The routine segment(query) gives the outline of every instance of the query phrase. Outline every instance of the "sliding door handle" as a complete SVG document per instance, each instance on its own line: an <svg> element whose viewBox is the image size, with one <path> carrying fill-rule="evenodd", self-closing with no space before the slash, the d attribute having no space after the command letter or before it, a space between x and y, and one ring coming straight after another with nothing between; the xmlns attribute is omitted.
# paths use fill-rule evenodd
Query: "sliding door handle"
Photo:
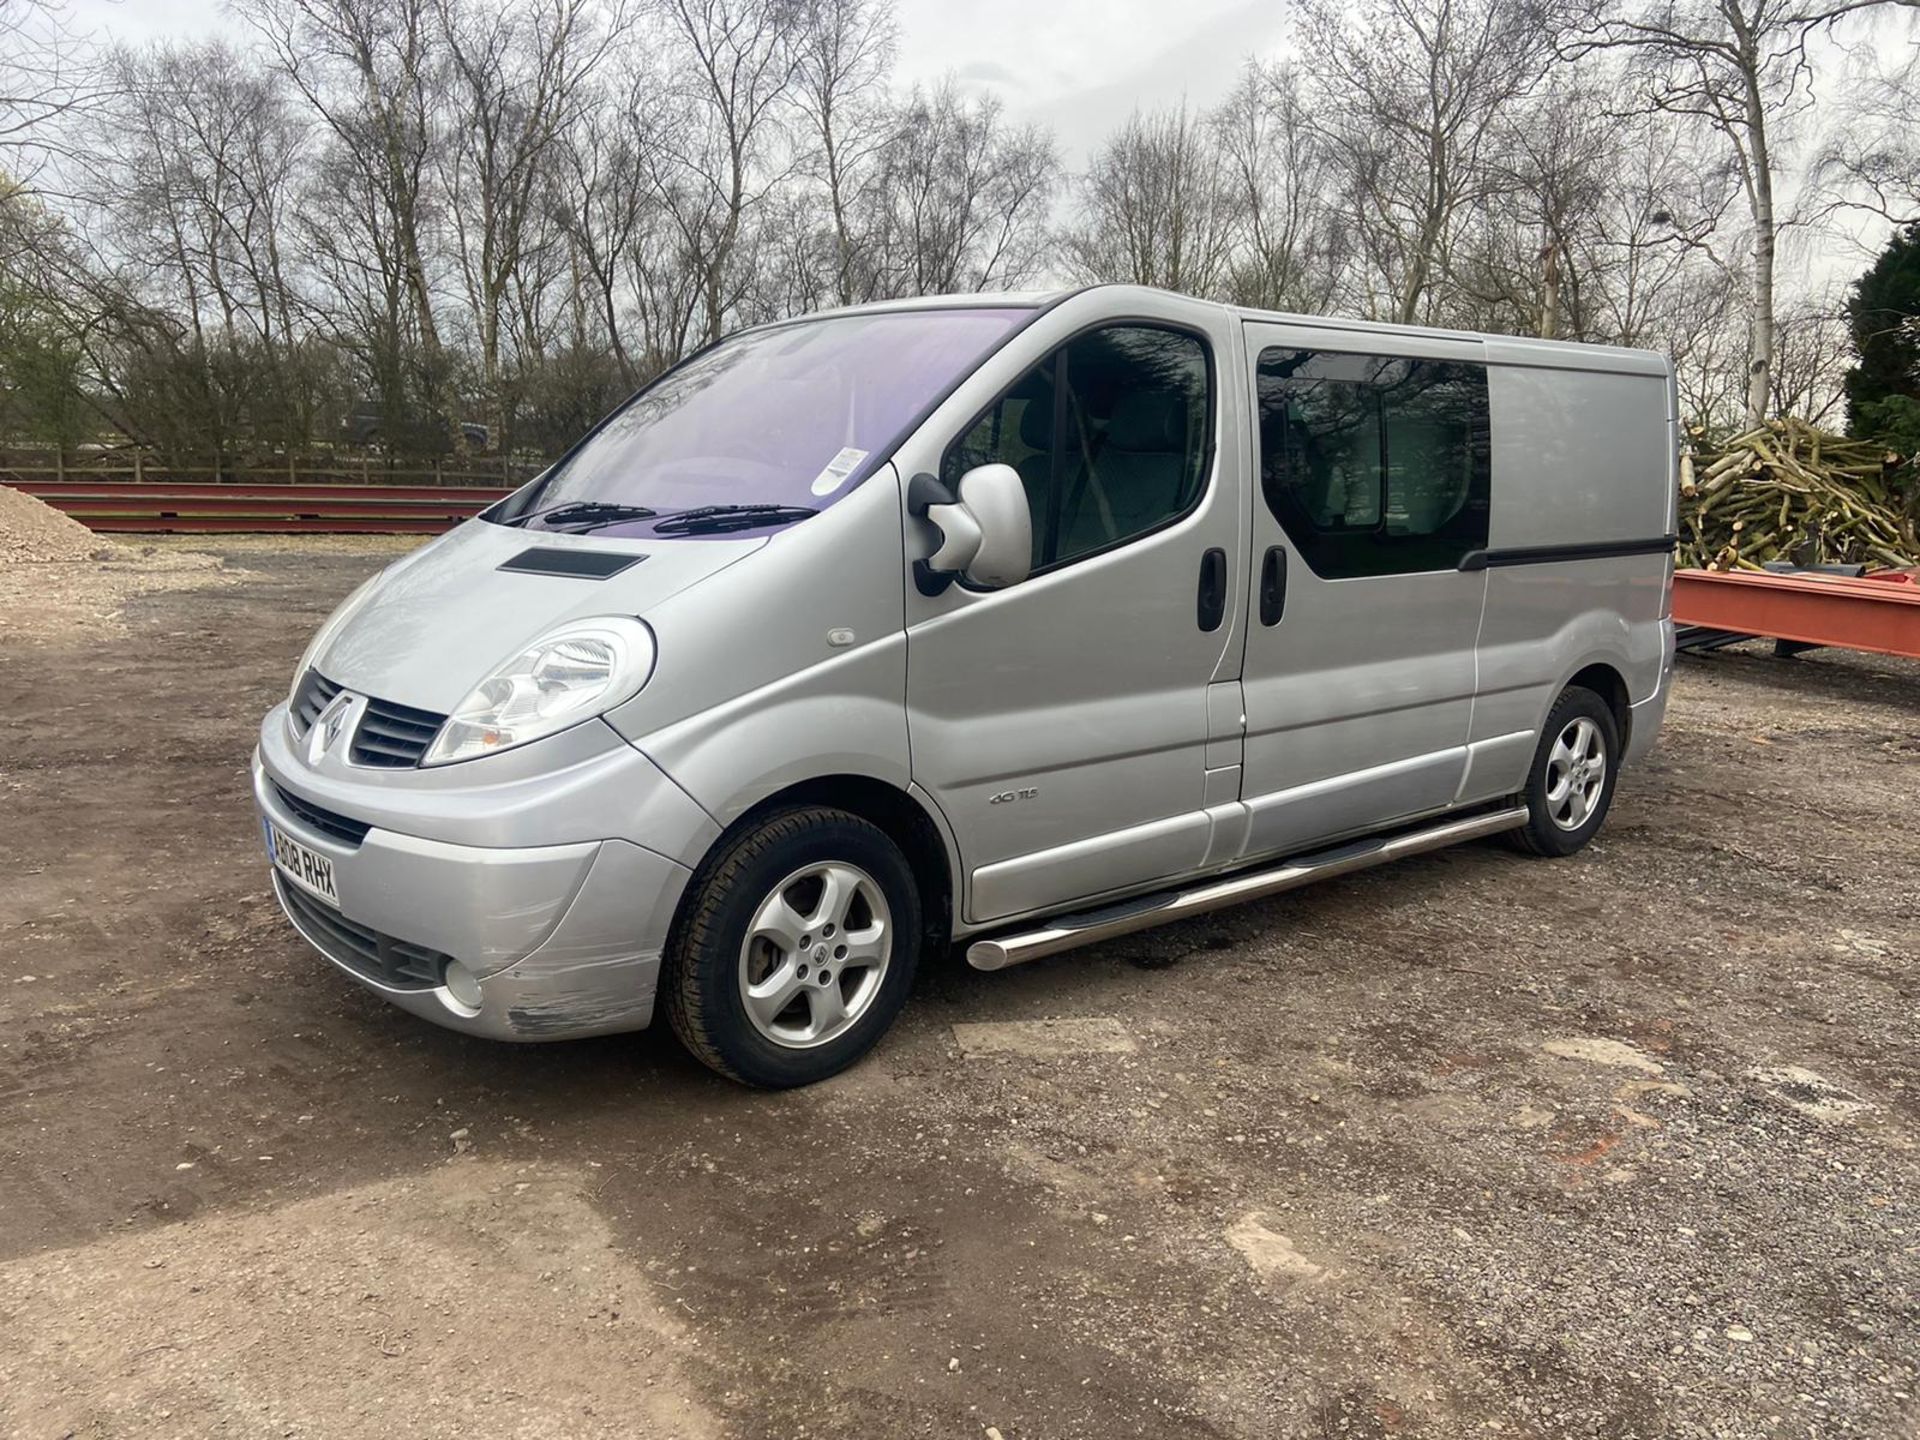
<svg viewBox="0 0 1920 1440"><path fill-rule="evenodd" d="M1210 632L1220 627L1224 617L1227 593L1227 565L1225 550L1215 546L1204 553L1201 563L1197 599L1197 621L1201 631Z"/></svg>
<svg viewBox="0 0 1920 1440"><path fill-rule="evenodd" d="M1273 626L1281 620L1284 613L1287 583L1287 552L1283 547L1275 546L1266 549L1262 565L1259 592L1259 610L1261 623L1265 626Z"/></svg>

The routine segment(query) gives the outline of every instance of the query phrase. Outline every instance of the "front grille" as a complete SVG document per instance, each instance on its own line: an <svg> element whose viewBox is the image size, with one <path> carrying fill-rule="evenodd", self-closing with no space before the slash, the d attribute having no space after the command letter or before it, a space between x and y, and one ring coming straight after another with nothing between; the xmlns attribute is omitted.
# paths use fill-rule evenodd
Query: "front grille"
<svg viewBox="0 0 1920 1440"><path fill-rule="evenodd" d="M284 905L308 938L332 959L360 975L395 990L425 990L439 987L449 957L439 952L390 937L346 918L341 912L283 880L277 873L274 881Z"/></svg>
<svg viewBox="0 0 1920 1440"><path fill-rule="evenodd" d="M349 757L360 765L388 768L412 767L418 764L446 719L443 715L369 697L364 715L356 731Z"/></svg>
<svg viewBox="0 0 1920 1440"><path fill-rule="evenodd" d="M370 697L350 746L349 757L355 764L379 768L409 768L418 764L447 718L442 714ZM303 737L343 687L310 668L301 680L291 709L295 734Z"/></svg>
<svg viewBox="0 0 1920 1440"><path fill-rule="evenodd" d="M370 823L356 820L327 809L294 794L275 782L271 782L277 801L285 811L310 829L353 846L359 846L372 827Z"/></svg>
<svg viewBox="0 0 1920 1440"><path fill-rule="evenodd" d="M293 726L297 735L305 735L328 703L340 692L341 687L327 679L316 670L309 669L301 679L292 707Z"/></svg>

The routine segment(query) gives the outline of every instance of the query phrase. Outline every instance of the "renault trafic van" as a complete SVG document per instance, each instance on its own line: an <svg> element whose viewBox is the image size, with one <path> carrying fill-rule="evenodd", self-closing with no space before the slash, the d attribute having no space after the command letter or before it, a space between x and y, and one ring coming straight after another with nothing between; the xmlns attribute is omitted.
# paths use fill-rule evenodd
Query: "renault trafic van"
<svg viewBox="0 0 1920 1440"><path fill-rule="evenodd" d="M905 1003L919 959L956 941L986 971L1454 842L1501 833L1536 856L1578 851L1604 823L1619 771L1652 745L1669 693L1677 435L1672 371L1664 357L1639 351L1251 312L1136 287L940 298L837 311L745 330L690 357L631 398L533 482L367 581L321 626L262 728L252 774L277 896L294 928L339 969L414 1014L484 1037L541 1040L644 1028L660 1004L694 1054L739 1081L781 1087L829 1076L871 1048Z"/></svg>

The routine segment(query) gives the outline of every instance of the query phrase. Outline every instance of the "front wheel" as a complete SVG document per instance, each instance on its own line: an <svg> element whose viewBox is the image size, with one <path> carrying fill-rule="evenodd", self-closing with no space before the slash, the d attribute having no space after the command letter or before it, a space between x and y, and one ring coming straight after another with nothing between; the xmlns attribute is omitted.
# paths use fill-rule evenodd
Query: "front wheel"
<svg viewBox="0 0 1920 1440"><path fill-rule="evenodd" d="M1530 815L1526 825L1508 833L1516 848L1533 855L1555 857L1569 856L1585 846L1599 830L1610 807L1620 747L1617 724L1609 705L1594 692L1575 685L1564 690L1548 716L1527 781L1525 795Z"/></svg>
<svg viewBox="0 0 1920 1440"><path fill-rule="evenodd" d="M771 815L728 843L697 873L669 948L663 988L669 1022L691 1053L719 1072L747 1084L779 1089L823 1080L861 1058L893 1023L910 989L921 939L918 886L905 856L883 831L852 814L812 806Z"/></svg>

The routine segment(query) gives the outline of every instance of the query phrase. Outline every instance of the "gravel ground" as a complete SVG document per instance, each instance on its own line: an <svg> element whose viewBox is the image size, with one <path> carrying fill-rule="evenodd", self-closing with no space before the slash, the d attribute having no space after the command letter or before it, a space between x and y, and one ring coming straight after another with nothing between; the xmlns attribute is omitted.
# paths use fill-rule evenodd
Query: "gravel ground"
<svg viewBox="0 0 1920 1440"><path fill-rule="evenodd" d="M226 568L222 558L169 541L126 544L94 533L50 505L5 484L0 484L0 646L31 647L53 643L84 644L100 636L123 637L125 605L135 596L157 592L221 587L245 578L244 573Z"/></svg>
<svg viewBox="0 0 1920 1440"><path fill-rule="evenodd" d="M804 1093L753 1095L704 1073L662 1032L550 1047L492 1046L425 1026L361 993L302 947L273 910L244 778L251 733L321 614L393 547L223 544L219 585L127 596L114 633L0 633L0 1401L5 1435L624 1435L761 1437L1898 1436L1920 1435L1920 1339L1915 962L1920 955L1920 664L1825 652L1782 663L1756 647L1682 665L1662 745L1623 785L1606 833L1571 862L1527 861L1472 845L995 976L930 964L899 1028L861 1068Z"/></svg>

